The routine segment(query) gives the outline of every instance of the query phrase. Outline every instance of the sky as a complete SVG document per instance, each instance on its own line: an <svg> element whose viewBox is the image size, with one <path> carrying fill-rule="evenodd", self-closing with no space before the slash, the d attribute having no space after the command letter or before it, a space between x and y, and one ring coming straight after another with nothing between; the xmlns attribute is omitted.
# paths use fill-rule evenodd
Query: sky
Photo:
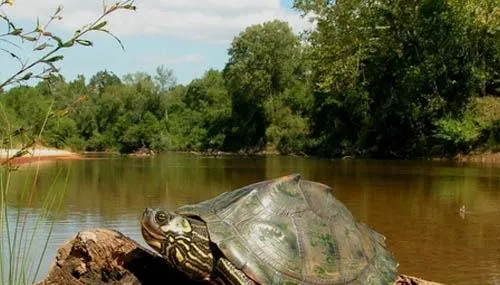
<svg viewBox="0 0 500 285"><path fill-rule="evenodd" d="M173 70L179 84L187 84L193 79L201 77L209 68L222 69L227 61L227 51L233 38L248 26L276 19L287 21L296 33L310 26L307 19L301 17L298 12L292 8L292 0L136 0L137 11L118 11L108 17L109 29L122 40L125 50L112 38L103 34L94 34L87 38L95 42L93 47L75 47L62 52L66 59L59 65L61 74L68 80L74 80L78 74L83 74L88 79L97 72L103 70L111 71L121 77L125 74L139 71L154 74L156 67L162 65ZM99 16L102 6L102 0L15 0L13 6L1 6L0 12L9 16L15 22L27 29L34 27L38 16L43 24L59 5L63 6L62 19L51 24L47 30L57 34L69 36L71 32ZM0 53L0 81L4 79L18 68L19 64L4 53ZM34 47L26 43L16 47L0 42L0 47L11 49L30 58L34 58L34 54L27 52ZM106 0L109 5L117 0ZM6 31L0 29L0 34Z"/></svg>

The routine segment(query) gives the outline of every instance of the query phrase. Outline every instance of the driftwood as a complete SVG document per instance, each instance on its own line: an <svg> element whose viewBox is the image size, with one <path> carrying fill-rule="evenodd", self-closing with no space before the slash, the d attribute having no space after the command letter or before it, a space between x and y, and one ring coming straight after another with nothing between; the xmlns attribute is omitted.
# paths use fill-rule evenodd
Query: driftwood
<svg viewBox="0 0 500 285"><path fill-rule="evenodd" d="M107 229L92 229L77 233L75 237L60 247L53 263L46 278L35 285L52 285L56 284L79 285L101 284L126 285L178 284L194 285L199 284L188 279L168 266L160 256L138 244L138 243L119 232Z"/></svg>
<svg viewBox="0 0 500 285"><path fill-rule="evenodd" d="M61 246L46 278L34 285L53 285L57 284L78 285L110 285L136 285L169 284L201 285L191 280L169 267L161 257L152 251L143 247L136 242L117 231L106 229L92 229L77 233L75 237ZM442 284L425 281L413 277L401 276L401 281L394 284L423 285L442 285Z"/></svg>

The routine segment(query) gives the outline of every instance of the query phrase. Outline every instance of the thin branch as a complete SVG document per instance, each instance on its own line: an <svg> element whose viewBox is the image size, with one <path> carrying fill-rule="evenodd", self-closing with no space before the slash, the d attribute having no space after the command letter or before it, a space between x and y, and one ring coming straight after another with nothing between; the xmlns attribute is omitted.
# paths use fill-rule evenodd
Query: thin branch
<svg viewBox="0 0 500 285"><path fill-rule="evenodd" d="M85 25L81 30L77 30L71 38L65 42L63 42L56 36L51 35L49 36L59 44L37 60L31 63L25 65L17 72L0 84L0 90L7 85L24 80L31 78L29 77L26 79L26 73L22 78L18 78L28 70L41 63L47 63L45 61L56 58L51 56L62 49L72 47L75 43L83 45L91 45L91 41L79 40L79 39L91 31L98 31L106 33L112 36L120 45L123 50L123 45L119 39L111 33L103 28L105 24L103 20L109 14L119 9L134 10L136 9L134 5L135 0L129 0L121 2L117 2L104 10L104 13L89 25ZM37 38L28 38L26 33L23 35L19 35L24 39L36 42ZM0 16L10 24L13 29L17 29L6 16ZM54 15L58 14L62 8L58 6L58 9ZM58 61L63 58L57 58ZM50 62L57 61L55 60Z"/></svg>

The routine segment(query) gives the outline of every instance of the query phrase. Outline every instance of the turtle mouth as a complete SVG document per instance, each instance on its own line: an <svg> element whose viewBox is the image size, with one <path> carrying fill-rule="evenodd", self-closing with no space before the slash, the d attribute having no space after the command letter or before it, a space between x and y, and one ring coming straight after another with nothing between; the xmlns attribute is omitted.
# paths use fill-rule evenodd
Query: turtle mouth
<svg viewBox="0 0 500 285"><path fill-rule="evenodd" d="M157 250L160 250L162 247L162 243L166 238L164 234L158 226L154 218L156 211L148 208L144 211L143 217L141 221L141 232L145 241L151 246Z"/></svg>

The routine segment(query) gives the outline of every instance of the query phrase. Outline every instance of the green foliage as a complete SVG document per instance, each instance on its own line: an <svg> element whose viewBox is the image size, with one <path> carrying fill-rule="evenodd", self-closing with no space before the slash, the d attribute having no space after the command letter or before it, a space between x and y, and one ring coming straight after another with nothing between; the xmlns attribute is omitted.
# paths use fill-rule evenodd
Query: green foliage
<svg viewBox="0 0 500 285"><path fill-rule="evenodd" d="M173 70L169 69L165 66L161 65L156 68L156 74L154 77L156 84L157 88L162 92L168 91L175 87L176 83L176 79L173 73Z"/></svg>
<svg viewBox="0 0 500 285"><path fill-rule="evenodd" d="M306 148L309 131L309 123L308 118L300 116L300 114L294 113L291 108L287 106L281 98L266 100L265 110L266 116L272 119L269 126L266 130L266 140L270 148L275 149L284 154L293 153L301 153Z"/></svg>
<svg viewBox="0 0 500 285"><path fill-rule="evenodd" d="M356 153L385 157L404 157L428 155L433 147L433 138L436 126L452 140L468 141L472 135L452 136L452 130L469 130L472 125L459 123L470 99L476 91L483 90L498 78L494 68L498 55L498 29L492 27L492 22L482 26L476 21L477 11L459 2L442 0L398 1L370 1L352 0L339 2L310 0L296 0L294 5L305 13L312 12L316 13L317 29L309 33L311 49L313 80L315 87L315 111L313 122L313 133L317 143L317 151L327 155ZM492 17L498 16L489 0L483 12ZM445 114L454 114L450 119Z"/></svg>
<svg viewBox="0 0 500 285"><path fill-rule="evenodd" d="M28 186L37 182L37 173L33 178L33 182L24 183L25 187L13 187L10 182L15 173L16 168L11 165L13 159L28 153L28 149L35 148L38 142L60 147L67 143L74 145L82 144L78 135L76 122L65 116L71 106L66 105L65 95L74 95L75 88L68 88L63 79L59 76L56 64L64 58L59 51L75 46L92 46L92 42L82 37L92 32L102 32L110 35L121 43L106 27L105 17L117 10L135 10L134 0L118 1L111 5L104 3L102 13L98 18L75 31L72 36L65 40L48 30L53 22L61 19L62 6L59 6L46 23L40 23L38 19L32 31L24 31L9 17L6 5L13 6L14 0L0 0L0 21L4 30L0 34L0 53L8 54L8 60L2 60L2 65L11 64L10 60L18 61L19 67L17 71L0 80L0 137L2 153L0 157L1 164L0 173L0 244L0 283L10 285L31 284L37 281L42 259L45 254L52 233L53 225L50 221L54 210L60 209L64 198L64 191L59 187L55 190L49 187L46 197L36 202L42 205L38 209L26 212L18 211L11 205L12 201L24 201L28 208L33 208L34 188ZM35 87L14 87L4 94L4 87L24 84L33 79L45 81ZM25 58L20 55L24 46L31 46ZM81 80L72 87L83 87ZM49 129L46 137L41 138L46 129ZM63 177L55 180L67 182ZM20 148L15 151L9 150L15 147ZM40 233L41 226L47 228ZM51 80L53 85L48 84Z"/></svg>
<svg viewBox="0 0 500 285"><path fill-rule="evenodd" d="M1 97L0 99L4 106L8 107L12 110L11 113L15 113L17 119L10 121L15 124L15 128L24 127L29 130L29 135L33 137L39 134L43 123L47 113L49 111L50 101L40 96L36 91L37 90L27 87L17 87L10 90L6 95ZM28 129L27 126L31 126Z"/></svg>
<svg viewBox="0 0 500 285"><path fill-rule="evenodd" d="M151 149L153 146L153 142L156 136L160 131L160 127L158 119L151 113L148 110L144 115L136 124L132 124L128 122L127 127L123 134L121 135L119 140L120 146L120 151L125 153L132 152L139 149L144 148ZM161 145L156 145L156 147L161 147Z"/></svg>
<svg viewBox="0 0 500 285"><path fill-rule="evenodd" d="M487 125L491 125L500 120L500 97L490 96L485 96L477 98L473 101L471 106L474 110L474 113L478 120L482 121Z"/></svg>
<svg viewBox="0 0 500 285"><path fill-rule="evenodd" d="M110 146L113 145L113 141L110 141L106 139L108 138L104 136L98 132L94 132L90 138L86 141L85 140L84 146L80 149L76 149L78 150L99 151L111 151Z"/></svg>
<svg viewBox="0 0 500 285"><path fill-rule="evenodd" d="M500 71L498 67L500 63L500 6L498 0L482 0L464 1L450 0L451 5L457 10L464 19L465 25L464 26L467 37L466 44L470 47L468 50L473 65L472 70L472 74L475 80L474 84L476 89L476 92L482 96L489 95L500 95Z"/></svg>
<svg viewBox="0 0 500 285"><path fill-rule="evenodd" d="M497 147L500 143L500 98L491 96L477 98L469 103L462 117L458 118L451 116L447 116L435 122L436 127L434 136L437 140L435 148L441 148L443 153L452 155L458 152L466 153L477 147L485 146L488 147Z"/></svg>
<svg viewBox="0 0 500 285"><path fill-rule="evenodd" d="M443 146L443 152L447 154L454 154L458 152L469 152L480 137L481 133L481 130L478 125L472 118L468 117L460 119L456 119L449 117L440 119L436 123L436 131L435 138L437 138Z"/></svg>
<svg viewBox="0 0 500 285"><path fill-rule="evenodd" d="M481 129L483 141L484 145L488 148L493 148L500 149L500 97L488 96L476 98L472 107L474 112L473 115L476 120L481 123Z"/></svg>
<svg viewBox="0 0 500 285"><path fill-rule="evenodd" d="M313 98L308 86L297 80L281 93L266 100L264 105L265 115L269 123L265 135L268 149L275 150L285 154L292 153L304 153L309 149L310 123L310 115L313 104Z"/></svg>
<svg viewBox="0 0 500 285"><path fill-rule="evenodd" d="M45 126L45 134L42 141L47 145L62 148L70 148L74 150L87 150L94 151L117 150L123 152L133 152L141 148L149 148L157 150L162 150L166 148L165 138L166 134L166 128L162 126L166 110L164 98L166 94L159 91L156 84L149 75L142 73L128 74L121 80L112 73L102 70L92 77L87 86L82 76L68 83L62 78L52 79L50 83L42 80L36 87L19 87L13 88L0 97L0 102L5 108L14 129L23 127L27 130L27 134L36 135L41 131L46 114L50 111L50 119Z"/></svg>
<svg viewBox="0 0 500 285"><path fill-rule="evenodd" d="M67 146L75 148L81 146L81 142L78 137L78 132L77 127L75 121L69 118L65 117L61 117L59 118L50 120L47 126L47 130L44 134L43 139L46 144L53 146L57 148L64 148Z"/></svg>
<svg viewBox="0 0 500 285"><path fill-rule="evenodd" d="M102 93L106 87L115 85L119 85L121 84L121 80L114 73L106 71L101 71L97 72L94 76L92 76L89 82L89 85L98 93Z"/></svg>
<svg viewBox="0 0 500 285"><path fill-rule="evenodd" d="M299 40L287 23L276 20L259 25L254 25L247 28L234 39L229 50L229 60L224 70L224 75L232 101L232 128L227 141L227 147L234 149L259 149L265 146L265 133L269 123L264 110L265 102L285 91L293 81L300 64L300 55Z"/></svg>
<svg viewBox="0 0 500 285"><path fill-rule="evenodd" d="M0 22L4 23L7 31L0 33L0 52L8 54L10 58L16 60L20 65L19 70L13 74L8 76L4 81L0 80L0 92L5 87L14 84L22 84L32 79L46 79L58 74L58 68L54 65L59 61L63 60L64 56L60 54L61 50L80 45L88 47L94 44L90 41L83 38L91 33L105 33L109 35L122 45L121 41L107 29L107 22L105 18L117 10L135 10L134 0L126 0L122 1L118 1L111 5L104 4L102 13L98 18L91 22L76 30L71 37L64 39L52 32L48 30L53 22L57 21L62 19L63 6L59 6L46 23L41 23L37 19L36 24L32 30L26 31L15 23L7 14L0 14ZM11 47L19 47L18 43L25 45L31 45L30 50L35 54L34 59L27 56L24 58L16 51ZM13 5L13 1L1 0L0 6Z"/></svg>
<svg viewBox="0 0 500 285"><path fill-rule="evenodd" d="M497 151L500 151L500 120L498 120L493 123L487 130L487 137L486 146L489 147L497 149Z"/></svg>
<svg viewBox="0 0 500 285"><path fill-rule="evenodd" d="M1 119L10 121L10 130L24 129L33 136L45 127L44 143L58 147L68 147L78 150L110 150L128 153L144 148L155 150L186 150L205 151L222 150L251 152L265 149L285 153L302 153L330 156L352 155L382 157L409 157L466 152L479 145L498 141L498 98L500 54L499 23L497 0L471 0L366 1L358 0L339 1L295 0L294 5L305 14L313 12L317 25L316 29L306 32L301 41L286 22L276 20L248 27L234 38L228 51L229 59L222 72L211 70L186 85L177 85L172 70L160 65L153 75L142 72L127 74L120 79L113 72L101 71L92 76L87 84L83 75L68 83L61 76L51 75L34 87L16 87L0 95ZM48 113L51 120L41 125ZM74 43L86 45L86 41Z"/></svg>
<svg viewBox="0 0 500 285"><path fill-rule="evenodd" d="M215 150L222 149L225 140L231 113L231 99L225 87L225 84L221 72L214 70L208 70L201 79L195 79L186 87L182 87L172 90L168 100L168 114L169 118L167 122L172 139L172 148L184 150Z"/></svg>

